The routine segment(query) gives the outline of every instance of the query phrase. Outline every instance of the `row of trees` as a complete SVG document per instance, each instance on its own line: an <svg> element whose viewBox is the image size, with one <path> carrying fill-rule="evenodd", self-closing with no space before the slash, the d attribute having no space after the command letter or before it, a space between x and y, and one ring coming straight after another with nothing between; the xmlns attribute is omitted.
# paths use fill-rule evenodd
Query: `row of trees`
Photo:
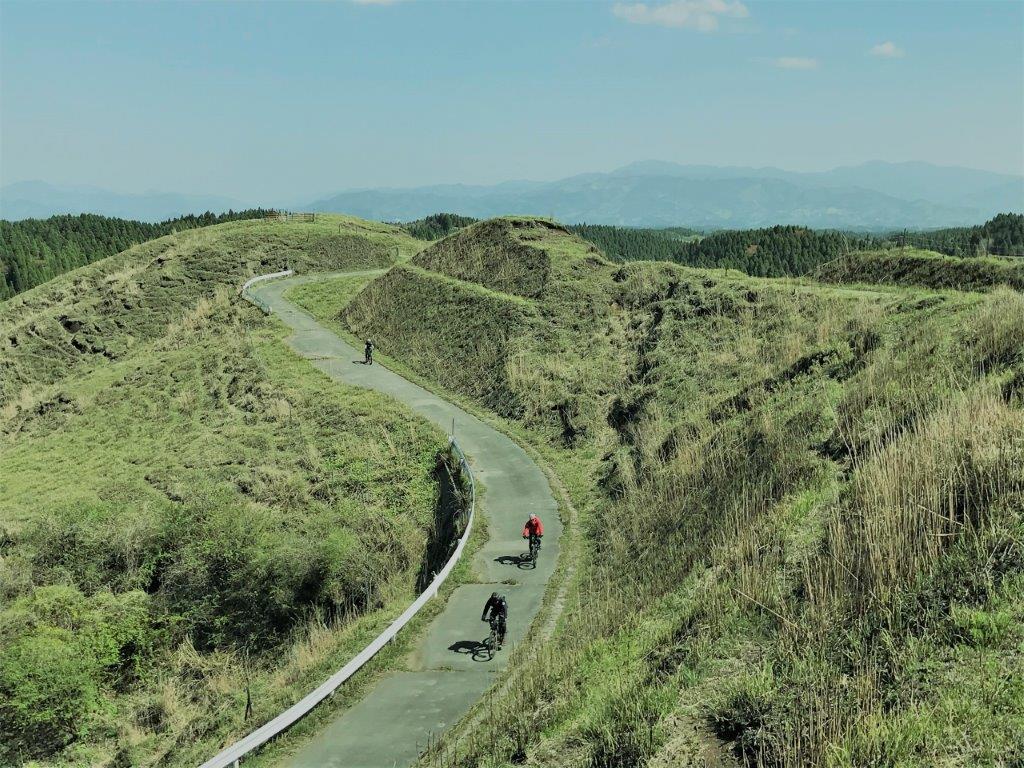
<svg viewBox="0 0 1024 768"><path fill-rule="evenodd" d="M581 224L569 227L572 231L595 244L610 258L621 261L641 260L666 260L697 267L738 269L751 275L773 277L802 275L849 252L864 250L883 250L906 246L923 248L954 256L967 257L989 254L1004 255L1024 255L1024 216L1017 214L1000 214L982 225L929 231L903 231L884 235L809 229L798 226L778 226L760 229L720 231L701 237L692 229L643 229Z"/></svg>
<svg viewBox="0 0 1024 768"><path fill-rule="evenodd" d="M1007 213L998 215L981 226L949 228L925 232L910 232L897 236L908 244L954 256L968 257L987 254L1017 256L1024 256L1024 215Z"/></svg>
<svg viewBox="0 0 1024 768"><path fill-rule="evenodd" d="M478 219L451 213L437 213L418 220L405 223L400 225L415 238L431 241L444 237L466 226L475 223Z"/></svg>
<svg viewBox="0 0 1024 768"><path fill-rule="evenodd" d="M743 230L715 232L697 241L684 244L674 255L672 260L689 266L737 269L752 275L769 277L792 276L805 274L820 264L834 259L853 250L870 247L874 238L833 231L819 231L796 226L776 226L765 229Z"/></svg>
<svg viewBox="0 0 1024 768"><path fill-rule="evenodd" d="M192 214L156 223L150 223L89 214L53 216L47 219L29 219L13 222L0 219L0 300L4 300L64 273L119 252L135 244L178 231L239 219L262 218L267 212L261 208L235 212Z"/></svg>
<svg viewBox="0 0 1024 768"><path fill-rule="evenodd" d="M682 243L698 238L699 234L696 230L681 228L651 229L588 224L570 225L569 230L598 246L601 251L610 258L619 261L650 260L673 260Z"/></svg>

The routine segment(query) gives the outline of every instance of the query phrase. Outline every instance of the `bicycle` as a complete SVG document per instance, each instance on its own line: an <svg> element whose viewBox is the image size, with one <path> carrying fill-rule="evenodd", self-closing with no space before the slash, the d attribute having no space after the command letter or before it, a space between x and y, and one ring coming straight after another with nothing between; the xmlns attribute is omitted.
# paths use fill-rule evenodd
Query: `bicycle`
<svg viewBox="0 0 1024 768"><path fill-rule="evenodd" d="M537 562L541 545L540 535L531 535L529 538L529 559L533 566L536 567Z"/></svg>
<svg viewBox="0 0 1024 768"><path fill-rule="evenodd" d="M483 643L487 656L488 661L493 659L495 652L500 649L500 639L503 633L501 631L501 619L497 617L493 617L489 620L490 626L490 632L489 636Z"/></svg>

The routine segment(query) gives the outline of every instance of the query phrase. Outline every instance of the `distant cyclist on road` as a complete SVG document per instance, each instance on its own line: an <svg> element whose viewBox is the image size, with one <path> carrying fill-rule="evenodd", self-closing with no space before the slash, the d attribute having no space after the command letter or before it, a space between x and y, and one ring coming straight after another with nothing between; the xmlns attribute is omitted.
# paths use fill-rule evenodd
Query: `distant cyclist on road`
<svg viewBox="0 0 1024 768"><path fill-rule="evenodd" d="M523 529L522 536L525 539L535 540L538 550L540 546L540 540L543 536L543 525L539 517L534 513L530 513L529 517Z"/></svg>
<svg viewBox="0 0 1024 768"><path fill-rule="evenodd" d="M371 339L367 338L365 342L364 355L364 364L369 365L373 365L373 355L374 345Z"/></svg>
<svg viewBox="0 0 1024 768"><path fill-rule="evenodd" d="M506 631L507 613L508 611L505 597L494 591L485 604L481 619L486 622L497 623L498 647L500 649L504 642Z"/></svg>

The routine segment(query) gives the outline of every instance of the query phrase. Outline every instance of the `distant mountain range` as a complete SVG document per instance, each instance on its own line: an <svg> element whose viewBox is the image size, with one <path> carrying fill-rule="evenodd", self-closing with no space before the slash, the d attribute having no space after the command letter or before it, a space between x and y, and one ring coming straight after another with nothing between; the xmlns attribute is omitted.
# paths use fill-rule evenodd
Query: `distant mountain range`
<svg viewBox="0 0 1024 768"><path fill-rule="evenodd" d="M513 181L488 186L456 185L350 190L303 205L283 205L293 209L346 213L375 220L406 221L443 211L483 218L503 214L547 214L567 223L594 223L633 226L687 226L707 229L756 227L778 224L797 224L820 228L879 230L979 224L999 212L1024 212L1024 177L916 162L898 163L873 162L821 172L802 173L773 168L726 167L641 161L607 173L589 173L549 182ZM281 201L240 201L222 197L162 193L122 194L86 187L57 187L40 182L22 182L0 187L0 218L17 219L83 211L153 222L185 213L245 208L258 203L265 206L281 205Z"/></svg>
<svg viewBox="0 0 1024 768"><path fill-rule="evenodd" d="M39 181L26 181L14 183L0 187L0 218L11 220L30 218L44 218L58 214L92 213L147 222L156 222L187 214L207 212L221 213L231 209L237 210L248 207L239 201L220 196L167 193L154 191L136 194L119 193L88 186L58 186Z"/></svg>
<svg viewBox="0 0 1024 768"><path fill-rule="evenodd" d="M774 168L723 167L644 161L607 173L589 173L551 182L509 182L492 186L441 185L406 189L375 189L347 191L309 204L309 210L343 212L367 218L402 221L416 219L437 211L449 211L480 218L503 214L546 214L568 223L582 222L634 226L688 226L702 228L738 228L790 223L822 228L865 229L925 228L982 223L997 212L1024 212L1024 177L922 163L871 163L814 173L797 173Z"/></svg>

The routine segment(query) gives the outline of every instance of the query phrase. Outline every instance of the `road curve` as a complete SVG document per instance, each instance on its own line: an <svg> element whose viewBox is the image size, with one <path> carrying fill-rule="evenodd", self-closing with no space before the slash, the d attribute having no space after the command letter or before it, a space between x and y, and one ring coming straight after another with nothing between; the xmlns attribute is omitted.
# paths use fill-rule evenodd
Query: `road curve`
<svg viewBox="0 0 1024 768"><path fill-rule="evenodd" d="M282 764L291 768L394 768L411 765L428 742L460 719L488 688L506 664L510 649L520 642L540 608L546 585L555 568L562 529L557 507L543 472L518 445L474 416L379 365L363 366L361 353L282 296L296 284L320 279L315 274L266 283L252 289L293 332L286 343L332 379L378 391L394 398L445 430L451 429L454 420L457 439L470 458L476 479L487 488L478 512L488 523L489 539L474 556L474 581L454 589L443 611L416 641L404 669L386 675L355 705L333 720L296 754ZM488 633L479 616L486 598L496 589L507 595L509 603L509 633L505 649L490 661L483 661L468 651ZM519 533L529 512L538 512L545 524L544 549L537 569L521 569L514 561L525 549Z"/></svg>

